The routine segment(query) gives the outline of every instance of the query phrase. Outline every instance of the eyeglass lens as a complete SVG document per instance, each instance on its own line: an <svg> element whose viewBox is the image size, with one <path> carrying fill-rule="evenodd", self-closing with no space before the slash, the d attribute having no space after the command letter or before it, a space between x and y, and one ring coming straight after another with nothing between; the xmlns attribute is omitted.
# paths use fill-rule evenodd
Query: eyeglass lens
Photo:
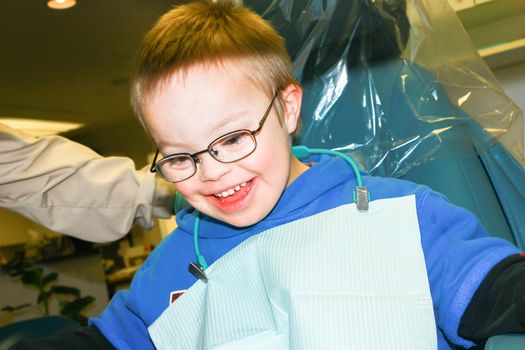
<svg viewBox="0 0 525 350"><path fill-rule="evenodd" d="M240 130L223 136L213 142L207 149L208 153L216 160L223 163L229 163L237 161L251 154L256 149L256 142L255 138L249 130ZM190 155L177 155L172 157L168 157L160 161L157 166L157 170L162 177L169 181L175 182L182 181L192 176L196 171L196 166L194 158Z"/></svg>

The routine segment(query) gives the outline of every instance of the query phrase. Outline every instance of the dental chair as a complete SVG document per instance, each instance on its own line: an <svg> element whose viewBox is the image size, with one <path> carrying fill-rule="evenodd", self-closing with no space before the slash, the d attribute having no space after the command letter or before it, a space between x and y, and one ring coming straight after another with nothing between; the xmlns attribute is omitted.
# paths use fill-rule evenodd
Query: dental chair
<svg viewBox="0 0 525 350"><path fill-rule="evenodd" d="M490 177L475 147L475 136L470 128L470 118L462 111L449 103L447 95L427 72L417 65L400 59L394 59L369 65L366 69L357 69L348 73L348 83L341 92L341 97L326 116L327 120L313 118L304 121L301 143L311 147L321 147L345 151L354 146L356 151L351 152L371 174L401 178L426 185L446 195L452 203L467 208L478 217L488 232L517 244L522 242L514 237ZM305 108L309 112L318 107L311 105L312 97L320 93L314 82L304 84ZM373 134L361 132L374 123L378 124ZM369 94L365 96L361 93L363 84L368 84ZM428 117L437 119L441 117L443 121L430 122L419 119ZM347 140L353 140L355 144L349 144ZM453 115L454 121L446 120ZM374 100L381 104L375 105Z"/></svg>
<svg viewBox="0 0 525 350"><path fill-rule="evenodd" d="M0 350L7 350L21 339L34 340L51 335L56 332L68 327L81 327L78 323L72 319L61 316L47 316L38 318L16 322L0 328Z"/></svg>
<svg viewBox="0 0 525 350"><path fill-rule="evenodd" d="M512 153L471 114L463 106L482 103L487 109L492 118L489 124L504 133L524 121L521 112L509 98L484 100L483 96L505 96L494 77L470 44L453 12L444 1L408 0L408 12L405 0L337 0L333 2L297 0L272 1L266 8L254 1L254 8L273 23L286 39L289 51L293 58L295 73L303 87L302 132L297 142L313 148L329 148L348 154L355 158L365 170L374 175L396 177L427 185L447 196L452 203L466 208L475 214L490 234L504 238L525 250L525 162L515 160L523 157L523 136L521 136L521 154ZM437 8L440 13L439 20L443 22L443 13L451 18L446 24L458 26L458 38L442 38L433 57L432 46L429 55L428 42L441 26L430 14ZM525 335L501 335L489 339L484 348L498 350L525 349ZM458 62L443 62L456 55L441 50L447 42L462 39L469 61L458 55ZM475 83L458 92L461 79Z"/></svg>

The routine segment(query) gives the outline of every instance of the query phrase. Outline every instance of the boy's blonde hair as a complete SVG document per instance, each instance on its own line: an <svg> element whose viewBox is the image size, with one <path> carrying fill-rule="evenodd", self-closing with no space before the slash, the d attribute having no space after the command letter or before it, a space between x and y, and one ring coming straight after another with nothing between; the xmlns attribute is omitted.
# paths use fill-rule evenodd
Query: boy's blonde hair
<svg viewBox="0 0 525 350"><path fill-rule="evenodd" d="M152 94L176 72L186 73L189 68L196 64L212 65L220 64L226 60L236 60L240 68L245 70L247 75L270 96L291 83L297 84L292 71L290 59L283 39L270 24L249 9L235 5L232 1L201 1L178 6L163 15L146 35L138 55L137 66L132 86L132 105L142 124L142 108ZM276 102L277 114L282 115L282 102L279 97Z"/></svg>

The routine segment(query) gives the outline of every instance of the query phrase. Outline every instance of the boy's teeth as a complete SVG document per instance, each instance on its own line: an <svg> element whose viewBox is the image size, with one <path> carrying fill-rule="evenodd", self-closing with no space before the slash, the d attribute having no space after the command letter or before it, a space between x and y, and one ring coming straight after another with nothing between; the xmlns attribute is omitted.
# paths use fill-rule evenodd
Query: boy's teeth
<svg viewBox="0 0 525 350"><path fill-rule="evenodd" d="M217 194L214 195L217 197L227 197L233 194L241 189L241 187L245 187L246 185L246 183L241 183L243 184L238 185L233 188L229 189Z"/></svg>

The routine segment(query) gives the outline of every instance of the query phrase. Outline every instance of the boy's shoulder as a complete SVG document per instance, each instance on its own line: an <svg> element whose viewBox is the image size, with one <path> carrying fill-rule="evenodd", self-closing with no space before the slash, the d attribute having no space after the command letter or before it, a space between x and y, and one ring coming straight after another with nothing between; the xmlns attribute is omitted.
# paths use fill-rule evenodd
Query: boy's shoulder
<svg viewBox="0 0 525 350"><path fill-rule="evenodd" d="M406 180L394 178L371 176L363 176L363 183L368 186L370 194L371 200L393 198L414 195L416 202L416 209L419 215L423 215L444 210L460 213L467 215L468 211L451 203L447 197L443 194L434 190L426 185L419 184Z"/></svg>
<svg viewBox="0 0 525 350"><path fill-rule="evenodd" d="M341 158L327 155L317 155L306 159L317 164L298 178L299 185L301 194L308 192L305 196L316 196L321 197L325 200L335 199L342 204L353 199L353 192L357 184L356 175L349 164ZM367 186L369 191L371 200L383 199L401 197L411 195L415 195L419 203L427 196L432 193L436 196L446 200L444 196L434 191L427 186L401 179L388 177L372 176L362 170L360 172L363 186ZM310 194L313 192L318 192L314 195ZM317 190L311 190L314 186Z"/></svg>
<svg viewBox="0 0 525 350"><path fill-rule="evenodd" d="M372 199L379 199L399 197L411 195L415 195L418 199L422 199L428 195L433 194L445 199L444 195L435 191L426 185L415 183L407 180L395 178L384 177L365 175L363 178L363 184L368 187L371 194Z"/></svg>

